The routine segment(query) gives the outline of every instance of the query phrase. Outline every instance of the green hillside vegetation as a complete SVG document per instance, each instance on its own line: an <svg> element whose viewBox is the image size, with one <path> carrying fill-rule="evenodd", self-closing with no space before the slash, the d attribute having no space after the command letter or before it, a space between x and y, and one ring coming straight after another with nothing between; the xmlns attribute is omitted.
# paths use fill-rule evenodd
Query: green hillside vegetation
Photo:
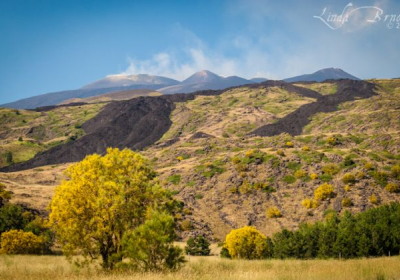
<svg viewBox="0 0 400 280"><path fill-rule="evenodd" d="M337 85L333 83L326 83L322 82L322 83L299 83L295 83L294 85L310 89L318 92L322 94L323 95L328 95L336 93L337 89Z"/></svg>
<svg viewBox="0 0 400 280"><path fill-rule="evenodd" d="M383 203L400 200L398 191L399 179L392 171L400 164L399 118L400 106L399 99L400 80L376 80L378 96L367 99L344 103L335 112L316 114L304 129L304 135L293 137L286 134L270 137L253 137L248 135L255 127L274 122L302 104L313 102L311 98L306 98L274 88L265 91L247 88L231 90L215 97L202 96L184 103L179 103L171 116L174 124L159 142L174 138L179 141L167 147L150 147L144 153L153 159L166 186L185 202L191 214L183 215L182 220L190 220L194 226L192 230L200 230L219 241L233 228L251 224L269 235L283 228L295 229L302 222L320 221L328 208L340 214L347 210L356 213ZM336 85L329 83L300 85L315 90L321 90L327 95L336 91ZM328 184L333 191L326 199L316 198L314 192L324 184ZM270 207L278 208L281 217L270 219L265 214ZM210 135L195 139L190 138L198 131ZM171 173L180 178L179 182L170 180ZM269 105L275 109L268 111Z"/></svg>
<svg viewBox="0 0 400 280"><path fill-rule="evenodd" d="M40 112L0 108L0 167L6 166L12 163L16 163L28 160L37 153L67 142L75 140L84 135L84 131L81 129L81 125L86 121L93 117L100 111L104 104L91 104L81 106L59 107L50 111Z"/></svg>
<svg viewBox="0 0 400 280"><path fill-rule="evenodd" d="M194 100L178 104L171 117L173 124L169 131L165 134L162 140L166 140L180 136L186 136L197 131L201 131L219 137L242 137L258 127L273 122L278 118L282 117L303 105L315 101L311 98L306 98L290 92L278 87L254 89L243 87L226 91L222 95L214 96L199 96Z"/></svg>

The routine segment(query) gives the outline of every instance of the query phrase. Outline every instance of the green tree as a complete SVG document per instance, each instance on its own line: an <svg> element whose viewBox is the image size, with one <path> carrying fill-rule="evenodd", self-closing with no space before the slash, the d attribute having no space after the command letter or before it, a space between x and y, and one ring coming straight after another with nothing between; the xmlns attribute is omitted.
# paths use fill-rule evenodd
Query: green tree
<svg viewBox="0 0 400 280"><path fill-rule="evenodd" d="M9 151L5 153L4 156L7 164L12 164L13 162L13 156L12 152Z"/></svg>
<svg viewBox="0 0 400 280"><path fill-rule="evenodd" d="M124 250L124 256L129 258L131 262L131 266L141 271L152 271L175 270L179 268L185 261L182 249L173 245L173 243L175 237L174 226L175 226L173 217L165 213L153 212L151 218L145 221L146 222L124 236L123 240Z"/></svg>
<svg viewBox="0 0 400 280"><path fill-rule="evenodd" d="M69 180L63 181L56 189L50 207L50 222L56 233L57 239L63 247L63 251L69 259L79 253L84 257L84 263L102 257L102 266L107 269L112 269L116 263L122 260L122 239L125 233L134 229L146 222L146 214L151 209L169 209L173 204L169 193L160 188L154 172L147 161L140 155L127 149L123 150L109 148L105 156L95 155L87 156L84 160L71 166L67 169L66 174Z"/></svg>
<svg viewBox="0 0 400 280"><path fill-rule="evenodd" d="M12 204L7 204L0 208L0 236L3 232L8 231L14 229L23 229L25 226L27 221L25 220L23 215L24 211L23 211L22 207Z"/></svg>
<svg viewBox="0 0 400 280"><path fill-rule="evenodd" d="M7 202L8 203L11 198L11 192L7 191L4 184L0 183L0 207L4 206Z"/></svg>
<svg viewBox="0 0 400 280"><path fill-rule="evenodd" d="M192 237L188 239L185 249L186 254L194 256L208 256L210 253L210 243L204 236L200 235L199 235L194 238Z"/></svg>
<svg viewBox="0 0 400 280"><path fill-rule="evenodd" d="M336 254L342 256L340 257L347 258L356 257L358 249L357 247L358 241L358 237L355 231L356 224L356 220L354 216L347 210L340 219L337 230L337 234L334 246L334 250Z"/></svg>

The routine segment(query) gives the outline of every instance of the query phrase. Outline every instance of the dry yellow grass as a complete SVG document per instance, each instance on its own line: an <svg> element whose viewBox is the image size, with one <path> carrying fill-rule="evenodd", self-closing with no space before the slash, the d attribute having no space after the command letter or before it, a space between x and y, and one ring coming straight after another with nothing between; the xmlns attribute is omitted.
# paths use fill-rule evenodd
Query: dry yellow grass
<svg viewBox="0 0 400 280"><path fill-rule="evenodd" d="M237 261L222 259L218 257L191 257L186 265L179 271L174 273L160 274L153 273L143 274L137 274L124 272L108 274L94 268L86 269L79 269L68 263L64 257L60 256L11 256L1 255L0 260L0 278L5 280L10 279L84 279L180 279L188 280L193 279L347 279L400 279L400 257L347 260L287 260Z"/></svg>

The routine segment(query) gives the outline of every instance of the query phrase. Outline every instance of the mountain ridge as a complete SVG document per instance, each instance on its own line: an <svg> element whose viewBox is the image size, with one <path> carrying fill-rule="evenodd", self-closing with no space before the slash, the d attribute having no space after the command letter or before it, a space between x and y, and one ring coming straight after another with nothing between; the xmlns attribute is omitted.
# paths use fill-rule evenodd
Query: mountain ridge
<svg viewBox="0 0 400 280"><path fill-rule="evenodd" d="M48 93L26 98L0 105L0 107L5 107L19 109L34 109L38 107L51 106L61 103L66 100L77 98L85 98L124 90L139 89L156 90L164 94L183 93L188 93L203 90L218 90L231 87L263 82L267 79L259 78L247 79L236 76L223 77L211 72L207 70L203 70L195 73L181 82L167 77L144 74L132 75L111 75L86 85L79 89L55 92ZM332 68L326 68L311 74L284 79L288 82L303 81L310 81L314 80L321 81L331 79L342 79L344 78L357 80L359 79L347 73L340 69Z"/></svg>
<svg viewBox="0 0 400 280"><path fill-rule="evenodd" d="M306 74L293 77L284 79L284 81L289 82L321 82L327 80L337 79L341 79L360 80L360 79L346 72L339 68L326 68L319 70L311 74Z"/></svg>

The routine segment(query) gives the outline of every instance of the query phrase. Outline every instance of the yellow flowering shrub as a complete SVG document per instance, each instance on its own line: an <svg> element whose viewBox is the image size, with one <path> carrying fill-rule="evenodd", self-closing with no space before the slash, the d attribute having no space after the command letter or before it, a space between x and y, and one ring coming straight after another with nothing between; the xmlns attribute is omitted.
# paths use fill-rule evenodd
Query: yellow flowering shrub
<svg viewBox="0 0 400 280"><path fill-rule="evenodd" d="M2 233L0 242L1 248L1 252L7 254L39 254L43 253L44 248L45 244L45 240L43 238L36 235L31 232L25 232L22 230L12 230Z"/></svg>
<svg viewBox="0 0 400 280"><path fill-rule="evenodd" d="M298 179L304 178L307 177L307 172L304 170L301 169L297 170L294 174L294 176Z"/></svg>
<svg viewBox="0 0 400 280"><path fill-rule="evenodd" d="M321 185L314 191L314 198L317 200L325 200L334 196L334 190L333 186L327 183L325 183Z"/></svg>
<svg viewBox="0 0 400 280"><path fill-rule="evenodd" d="M318 175L315 173L311 173L310 176L311 179L314 180L318 178Z"/></svg>
<svg viewBox="0 0 400 280"><path fill-rule="evenodd" d="M287 143L286 141L286 147L291 148L294 146L292 142L288 141Z"/></svg>
<svg viewBox="0 0 400 280"><path fill-rule="evenodd" d="M267 248L266 237L255 228L251 226L246 226L239 229L233 230L227 235L224 247L229 251L229 255L234 259L263 259L264 255Z"/></svg>
<svg viewBox="0 0 400 280"><path fill-rule="evenodd" d="M249 150L245 152L245 156L249 158L252 158L254 155L254 150Z"/></svg>
<svg viewBox="0 0 400 280"><path fill-rule="evenodd" d="M179 161L181 161L185 159L181 156L178 156L176 159Z"/></svg>
<svg viewBox="0 0 400 280"><path fill-rule="evenodd" d="M279 209L275 206L268 208L266 214L268 218L277 218L282 217L282 215Z"/></svg>
<svg viewBox="0 0 400 280"><path fill-rule="evenodd" d="M374 194L373 194L369 197L369 201L373 204L375 204L375 205L379 203L379 201L376 195Z"/></svg>
<svg viewBox="0 0 400 280"><path fill-rule="evenodd" d="M312 209L314 209L318 207L319 206L319 202L317 200L313 199L305 199L302 201L302 205L308 209L314 208Z"/></svg>

